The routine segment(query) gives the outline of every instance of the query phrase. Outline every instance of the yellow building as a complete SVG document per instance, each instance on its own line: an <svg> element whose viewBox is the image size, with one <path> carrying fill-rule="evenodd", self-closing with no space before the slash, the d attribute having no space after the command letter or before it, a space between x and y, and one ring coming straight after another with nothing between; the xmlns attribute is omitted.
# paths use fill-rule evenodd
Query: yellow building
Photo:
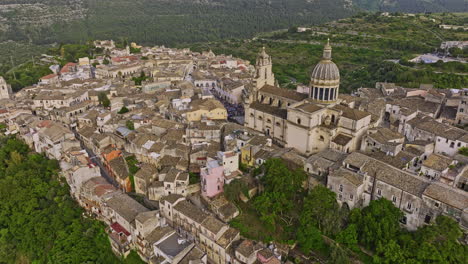
<svg viewBox="0 0 468 264"><path fill-rule="evenodd" d="M213 99L206 99L204 100L196 100L191 103L191 109L185 113L186 120L190 122L195 121L199 121L203 119L214 120L226 120L228 116L227 111L221 102L217 100Z"/></svg>

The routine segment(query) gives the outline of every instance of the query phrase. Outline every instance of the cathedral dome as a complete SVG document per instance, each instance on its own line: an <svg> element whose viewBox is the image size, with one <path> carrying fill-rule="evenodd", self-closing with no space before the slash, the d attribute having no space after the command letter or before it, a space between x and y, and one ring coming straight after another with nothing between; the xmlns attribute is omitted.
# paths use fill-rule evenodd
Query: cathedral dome
<svg viewBox="0 0 468 264"><path fill-rule="evenodd" d="M322 81L339 81L340 77L339 69L338 68L336 64L331 61L322 60L322 61L317 64L312 73L311 78L311 79L314 83Z"/></svg>
<svg viewBox="0 0 468 264"><path fill-rule="evenodd" d="M331 55L332 49L328 41L324 48L323 57L321 61L316 65L311 75L311 85L321 85L328 86L335 85L339 84L340 79L340 75L339 70L336 64L331 60Z"/></svg>

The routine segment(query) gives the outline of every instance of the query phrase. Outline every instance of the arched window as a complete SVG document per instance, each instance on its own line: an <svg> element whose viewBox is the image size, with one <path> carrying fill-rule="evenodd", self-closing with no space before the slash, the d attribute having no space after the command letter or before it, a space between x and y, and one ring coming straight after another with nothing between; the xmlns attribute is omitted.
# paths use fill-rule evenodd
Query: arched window
<svg viewBox="0 0 468 264"><path fill-rule="evenodd" d="M301 125L299 124L301 124L301 119L299 118L297 118L297 124Z"/></svg>
<svg viewBox="0 0 468 264"><path fill-rule="evenodd" d="M273 103L273 99L271 98L269 98L269 104L271 105Z"/></svg>
<svg viewBox="0 0 468 264"><path fill-rule="evenodd" d="M322 136L320 136L320 141L324 141L324 137Z"/></svg>
<svg viewBox="0 0 468 264"><path fill-rule="evenodd" d="M332 115L331 118L331 123L335 123L335 115Z"/></svg>
<svg viewBox="0 0 468 264"><path fill-rule="evenodd" d="M259 116L258 118L259 120L263 120L262 116Z"/></svg>

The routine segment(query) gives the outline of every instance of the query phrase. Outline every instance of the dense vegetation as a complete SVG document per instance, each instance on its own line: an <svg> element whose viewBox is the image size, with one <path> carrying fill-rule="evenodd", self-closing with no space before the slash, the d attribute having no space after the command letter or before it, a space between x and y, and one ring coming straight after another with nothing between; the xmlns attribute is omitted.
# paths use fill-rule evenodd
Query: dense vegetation
<svg viewBox="0 0 468 264"><path fill-rule="evenodd" d="M347 7L345 0L319 0L311 2L306 0L258 0L254 1L236 0L212 0L198 1L180 0L176 1L162 0L137 0L133 1L121 0L86 0L73 2L21 0L25 3L31 3L44 2L45 7L53 14L60 14L61 10L70 14L71 18L56 21L38 17L36 21L26 23L21 20L21 15L27 20L35 14L23 14L18 11L16 16L3 15L9 28L4 34L0 34L0 41L11 39L15 41L31 41L37 44L45 44L57 42L84 42L90 39L111 39L127 38L143 43L171 44L185 42L204 41L235 37L251 37L255 33L289 27L293 25L317 23L347 16L352 13L352 9Z"/></svg>
<svg viewBox="0 0 468 264"><path fill-rule="evenodd" d="M376 11L404 12L459 12L465 10L465 12L467 7L465 0L402 0L354 0L353 2L359 7L367 10Z"/></svg>
<svg viewBox="0 0 468 264"><path fill-rule="evenodd" d="M262 46L267 46L267 51L273 58L273 70L281 86L293 88L299 83L308 84L310 73L322 54L323 45L329 37L333 46L333 59L340 69L341 77L341 88L347 92L360 87L373 87L375 82L382 81L394 82L405 87L417 87L421 84L432 83L438 88L462 88L468 86L467 65L459 62L437 63L429 65L409 63L408 60L414 58L418 54L430 52L438 49L442 41L449 40L468 40L468 32L438 29L438 23L444 19L458 21L464 21L468 15L456 14L449 14L419 15L414 17L404 16L383 17L378 14L360 14L350 18L325 24L307 32L297 32L295 28L285 31L262 34L257 38L248 41L242 40L231 40L191 45L192 49L198 51L205 50L209 47L216 53L232 54L255 63L256 55ZM459 55L464 56L463 52L457 51Z"/></svg>
<svg viewBox="0 0 468 264"><path fill-rule="evenodd" d="M403 213L388 200L382 199L371 201L370 205L362 209L349 210L346 205L340 207L336 200L336 194L324 186L318 185L306 192L299 181L305 178L303 170L290 171L280 159L271 159L264 164L263 170L265 174L260 180L266 188L246 205L231 194L227 196L242 209L242 214L230 224L240 229L242 235L255 239L267 241L274 240L291 244L296 242L303 253L307 255L312 254L328 261L328 263L350 263L354 258L369 263L465 263L468 252L468 247L459 242L463 234L458 224L450 218L443 216L439 216L434 224L422 227L414 232L409 232L399 226ZM233 187L240 192L244 187ZM232 189L228 184L227 191L231 193Z"/></svg>
<svg viewBox="0 0 468 264"><path fill-rule="evenodd" d="M112 253L109 242L102 223L83 217L83 211L69 195L69 189L66 183L58 177L59 167L57 161L47 159L41 154L31 153L27 145L17 139L2 137L0 141L0 199L3 203L0 203L0 263L142 263L137 255L133 254L123 262Z"/></svg>

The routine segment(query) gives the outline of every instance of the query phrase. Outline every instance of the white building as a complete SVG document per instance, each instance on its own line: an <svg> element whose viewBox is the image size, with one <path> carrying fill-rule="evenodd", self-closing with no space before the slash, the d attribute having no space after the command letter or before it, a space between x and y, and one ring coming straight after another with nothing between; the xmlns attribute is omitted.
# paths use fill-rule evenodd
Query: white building
<svg viewBox="0 0 468 264"><path fill-rule="evenodd" d="M10 99L12 95L12 90L10 85L6 83L6 82L4 78L0 76L0 99Z"/></svg>

